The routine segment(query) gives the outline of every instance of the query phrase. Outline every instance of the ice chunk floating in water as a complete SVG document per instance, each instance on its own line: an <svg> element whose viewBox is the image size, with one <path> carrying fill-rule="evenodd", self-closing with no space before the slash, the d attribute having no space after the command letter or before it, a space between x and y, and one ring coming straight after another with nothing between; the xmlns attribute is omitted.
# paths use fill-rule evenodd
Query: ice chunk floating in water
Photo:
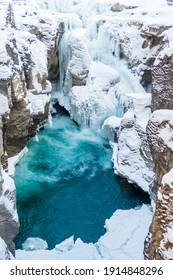
<svg viewBox="0 0 173 280"><path fill-rule="evenodd" d="M39 142L31 140L28 145L29 150L16 167L15 181L17 188L17 207L20 220L20 232L15 241L17 248L21 248L23 242L30 237L36 238L37 237L46 240L50 249L73 234L75 238L79 237L85 242L96 242L105 231L104 227L105 219L110 217L116 209L130 209L143 203L149 203L148 196L143 192L124 182L114 175L111 162L111 158L112 152L107 142L98 135L88 129L79 128L68 116L57 116L53 120L53 125L48 127L39 133Z"/></svg>

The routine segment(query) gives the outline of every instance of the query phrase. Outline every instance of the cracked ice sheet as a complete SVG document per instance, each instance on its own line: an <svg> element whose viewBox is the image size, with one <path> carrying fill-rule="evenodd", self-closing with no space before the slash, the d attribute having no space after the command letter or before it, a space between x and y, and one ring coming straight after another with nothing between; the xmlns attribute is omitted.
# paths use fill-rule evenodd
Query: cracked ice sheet
<svg viewBox="0 0 173 280"><path fill-rule="evenodd" d="M105 227L107 231L95 244L91 243L85 243L79 238L74 242L73 236L70 238L55 246L55 248L51 250L38 250L32 251L16 250L16 259L50 259L87 260L106 259L104 260L115 259L119 260L128 259L132 259L130 260L139 259L137 260L143 259L143 255L144 241L147 235L153 214L150 210L149 206L143 205L140 209L121 210L117 210L110 219L107 219L105 223Z"/></svg>
<svg viewBox="0 0 173 280"><path fill-rule="evenodd" d="M129 210L117 210L109 220L106 220L105 226L107 230L106 234L101 237L98 241L99 250L101 254L104 259L143 259L144 240L148 232L149 226L151 222L152 217L152 213L146 205L144 205L138 210L133 209Z"/></svg>

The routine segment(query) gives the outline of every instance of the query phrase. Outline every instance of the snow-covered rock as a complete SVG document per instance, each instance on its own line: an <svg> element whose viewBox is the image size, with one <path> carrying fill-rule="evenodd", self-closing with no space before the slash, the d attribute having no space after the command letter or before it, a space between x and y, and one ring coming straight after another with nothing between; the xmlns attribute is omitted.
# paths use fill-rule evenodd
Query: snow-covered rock
<svg viewBox="0 0 173 280"><path fill-rule="evenodd" d="M139 125L145 132L148 121L148 120L151 114L151 94L149 93L144 92L140 93L137 92L133 93L127 93L126 96L127 98L125 99L129 102L130 98L132 100L133 104L133 109L135 118L138 125Z"/></svg>
<svg viewBox="0 0 173 280"><path fill-rule="evenodd" d="M0 236L0 260L14 260L14 257L13 256L8 249L7 246L2 238Z"/></svg>
<svg viewBox="0 0 173 280"><path fill-rule="evenodd" d="M3 1L0 5L0 15L1 19L0 26L0 35L1 39L0 48L0 235L7 245L8 250L14 255L15 251L13 240L18 232L19 223L16 208L16 198L14 182L3 169L8 170L7 156L14 156L24 148L28 139L36 133L39 123L44 121L48 117L51 86L47 80L48 72L48 62L47 64L48 53L54 45L57 29L54 30L54 35L51 41L51 47L48 49L46 44L40 40L37 30L31 30L32 21L34 17L34 11L30 25L26 26L25 23L21 23L19 19L22 19L22 15L18 9L15 9L16 25L12 27L12 23L8 22L7 17L8 9L10 1ZM5 252L6 248L2 246L2 252ZM11 10L11 16L14 17L13 10ZM47 43L52 33L48 36ZM46 38L46 30L43 37ZM27 13L23 11L25 17ZM23 26L22 31L20 26ZM56 26L58 26L59 21Z"/></svg>
<svg viewBox="0 0 173 280"><path fill-rule="evenodd" d="M108 139L112 142L117 142L118 140L118 134L117 136L120 127L122 118L116 117L117 116L112 116L108 118L104 121L104 122L101 129L102 129L101 132L104 138Z"/></svg>
<svg viewBox="0 0 173 280"><path fill-rule="evenodd" d="M48 108L45 107L49 104L50 95L51 88L46 80L47 78L47 51L45 45L37 39L35 35L31 35L29 32L10 29L5 30L1 30L2 38L0 51L2 52L0 59L0 63L8 69L11 74L3 76L0 83L0 100L1 104L0 115L5 114L6 129L4 143L4 147L8 154L9 155L13 155L21 150L26 144L27 139L30 137L29 130L32 126L34 118L33 116L33 111L36 111L32 102L31 102L28 90L32 91L32 94L44 94L46 97L39 97L42 99L46 99L46 102L42 102L41 109L34 113L34 115L40 115L38 118L42 115L42 119L46 118L46 114L48 114ZM19 139L15 144L12 140L14 136ZM37 128L37 122L36 127Z"/></svg>
<svg viewBox="0 0 173 280"><path fill-rule="evenodd" d="M30 238L32 237L28 238L27 239L22 245L22 249L26 251L42 250L44 250L48 248L48 246L47 242L43 240L40 238Z"/></svg>
<svg viewBox="0 0 173 280"><path fill-rule="evenodd" d="M161 185L158 191L157 197L156 208L149 232L145 242L145 259L156 259L173 260L173 230L172 213L173 209L172 205L173 199L173 168L169 172L164 175L162 180Z"/></svg>
<svg viewBox="0 0 173 280"><path fill-rule="evenodd" d="M117 60L119 57L124 58L128 63L129 68L141 79L144 86L149 90L152 82L152 69L154 61L157 61L157 57L161 54L168 53L172 47L170 47L172 41L171 36L172 32L171 17L171 9L166 5L166 1L161 1L157 6L148 1L132 1L128 3L125 1L117 1L118 4L125 7L129 5L130 9L122 9L122 11L117 13L111 13L107 11L98 15L97 11L87 22L88 37L90 41L90 49L92 57L115 67L119 68L119 63L117 66ZM106 2L104 7L106 7Z"/></svg>
<svg viewBox="0 0 173 280"><path fill-rule="evenodd" d="M70 95L70 114L72 118L80 125L92 127L96 128L100 128L106 118L116 114L117 105L117 101L115 95L116 90L115 86L119 81L119 77L115 71L109 67L99 62L92 62L89 74L87 81L86 86L78 87L72 87Z"/></svg>
<svg viewBox="0 0 173 280"><path fill-rule="evenodd" d="M171 41L170 38L170 32L172 35L173 29L172 27L168 32L165 32L165 36L167 36L167 45L164 50L160 53L153 67L152 72L152 111L158 110L161 109L173 109L173 103L172 99L173 91L172 83L173 77L173 38Z"/></svg>
<svg viewBox="0 0 173 280"><path fill-rule="evenodd" d="M173 259L173 253L172 249L173 245L172 236L173 225L172 221L173 203L173 147L172 143L173 133L173 128L172 124L173 116L173 110L156 110L151 116L148 124L147 131L150 147L152 155L155 165L155 169L156 179L153 188L156 194L156 208L152 222L150 228L148 236L145 242L145 259Z"/></svg>
<svg viewBox="0 0 173 280"><path fill-rule="evenodd" d="M134 183L141 187L144 191L148 192L150 191L149 187L153 181L154 174L152 160L150 152L146 135L146 125L148 121L150 114L150 106L151 98L150 94L146 93L130 93L125 96L124 101L124 109L125 115L121 118L121 122L119 128L114 135L114 141L110 142L113 149L113 154L112 161L113 159L115 173L126 178L129 182Z"/></svg>
<svg viewBox="0 0 173 280"><path fill-rule="evenodd" d="M70 49L71 54L71 58L68 65L67 70L71 74L72 78L72 86L75 85L85 85L86 83L86 79L87 79L90 67L91 60L86 44L85 39L86 41L85 34L85 29L76 29L70 34L68 42Z"/></svg>
<svg viewBox="0 0 173 280"><path fill-rule="evenodd" d="M9 175L0 168L0 235L3 240L4 240L9 251L14 255L15 253L15 249L13 241L14 238L18 232L19 223L16 208L16 202L15 187L13 179L9 177Z"/></svg>

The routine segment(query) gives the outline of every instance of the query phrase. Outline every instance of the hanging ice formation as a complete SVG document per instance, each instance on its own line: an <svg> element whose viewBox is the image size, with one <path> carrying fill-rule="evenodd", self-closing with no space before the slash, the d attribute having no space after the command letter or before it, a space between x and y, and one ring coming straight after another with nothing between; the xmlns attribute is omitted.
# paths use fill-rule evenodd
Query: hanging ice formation
<svg viewBox="0 0 173 280"><path fill-rule="evenodd" d="M120 62L120 42L119 25L111 20L104 20L101 18L92 19L90 24L86 27L86 34L88 39L87 43L81 29L76 27L79 23L79 18L74 17L72 21L67 17L65 21L65 25L66 29L61 40L58 51L59 55L59 61L60 77L58 99L59 104L69 111L70 115L77 123L92 127L100 127L101 124L107 117L115 115L118 117L122 117L123 113L123 103L126 97L126 94L130 92L142 92L144 91L142 87L128 69L126 63L121 60ZM90 55L93 60L100 64L94 66L94 73L92 71L93 67L88 67ZM87 79L86 77L86 84L82 82L82 76L86 71L90 72ZM112 78L112 71L114 77L118 77L113 83L111 82ZM99 73L98 68L102 68L104 73ZM92 66L94 65L92 60L91 65ZM88 53L88 45L90 54Z"/></svg>
<svg viewBox="0 0 173 280"><path fill-rule="evenodd" d="M118 33L117 34L114 38L115 42L115 48L114 55L117 60L121 59L120 58L120 37Z"/></svg>
<svg viewBox="0 0 173 280"><path fill-rule="evenodd" d="M66 90L64 88L66 79L66 75L68 63L70 58L70 54L68 44L69 31L65 31L62 37L58 48L59 64L59 71L60 75L59 84L59 91L62 92L66 92ZM67 82L66 83L67 85Z"/></svg>

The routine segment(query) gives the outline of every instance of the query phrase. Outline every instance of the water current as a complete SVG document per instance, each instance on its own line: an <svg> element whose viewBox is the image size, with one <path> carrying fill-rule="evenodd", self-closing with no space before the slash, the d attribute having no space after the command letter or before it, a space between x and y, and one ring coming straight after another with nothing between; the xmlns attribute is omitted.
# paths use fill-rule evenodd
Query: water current
<svg viewBox="0 0 173 280"><path fill-rule="evenodd" d="M15 240L16 248L21 248L23 242L29 237L39 237L47 241L50 250L57 244L70 236L74 235L75 239L79 237L85 242L96 242L100 236L105 233L104 224L106 219L110 217L116 209L128 209L136 207L149 202L148 195L141 190L128 183L114 174L113 167L111 161L112 152L109 143L105 140L96 132L89 129L79 127L66 115L58 114L53 119L53 123L52 127L46 126L46 128L38 133L39 142L34 139L30 140L28 144L28 152L20 161L16 167L15 180L17 191L17 206L20 222L20 231Z"/></svg>

